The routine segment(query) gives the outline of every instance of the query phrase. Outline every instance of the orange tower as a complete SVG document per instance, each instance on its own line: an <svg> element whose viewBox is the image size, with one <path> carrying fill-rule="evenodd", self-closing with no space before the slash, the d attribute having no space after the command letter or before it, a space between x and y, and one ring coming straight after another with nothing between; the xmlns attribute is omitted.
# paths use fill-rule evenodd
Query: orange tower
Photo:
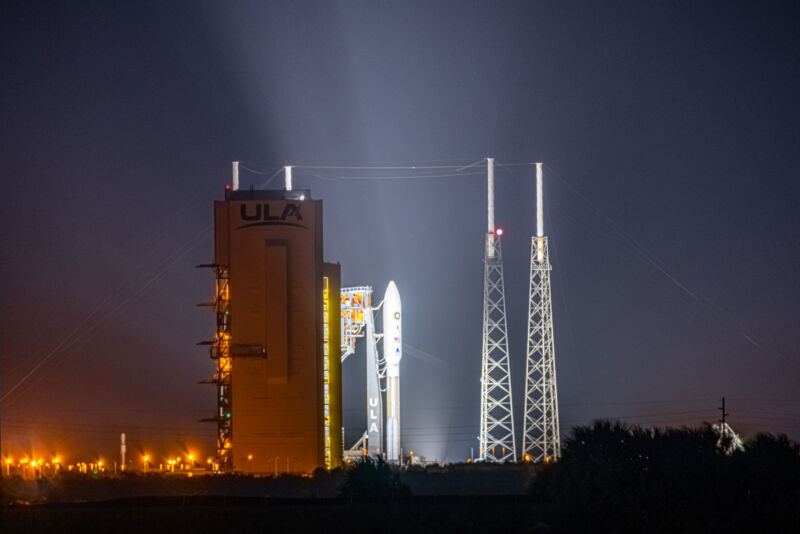
<svg viewBox="0 0 800 534"><path fill-rule="evenodd" d="M214 264L210 265L217 274L217 337L210 343L217 366L213 382L217 385L218 412L212 420L218 423L217 441L219 469L258 474L309 473L318 468L333 468L341 465L342 452L341 411L341 350L339 301L340 265L323 263L322 201L312 199L308 190L251 190L227 190L225 199L214 203Z"/></svg>

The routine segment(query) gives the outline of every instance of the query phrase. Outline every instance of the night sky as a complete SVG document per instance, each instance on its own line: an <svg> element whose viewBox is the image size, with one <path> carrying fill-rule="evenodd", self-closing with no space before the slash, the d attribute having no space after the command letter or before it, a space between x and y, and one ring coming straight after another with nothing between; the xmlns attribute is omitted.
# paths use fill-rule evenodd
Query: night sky
<svg viewBox="0 0 800 534"><path fill-rule="evenodd" d="M396 179L408 174L301 166L468 165L488 156L497 158L497 224L503 227L514 407L521 439L530 236L535 232L533 168L519 163L545 162L545 230L551 241L556 356L562 431L603 416L645 425L684 425L717 420L720 396L727 396L731 427L746 437L761 431L782 432L800 440L800 287L797 276L800 259L800 136L800 9L795 2L192 2L7 2L0 13L2 216L1 326L4 454L52 454L115 457L120 432L127 432L130 457L145 451L158 458L186 451L212 454L213 426L195 422L214 410L213 387L196 384L213 372L206 350L194 344L213 335L213 316L195 305L212 296L213 277L194 265L211 261L211 202L222 197L233 159L262 174L242 170L242 187L259 186L284 164L297 164L293 182L325 201L325 259L341 262L344 285L373 284L379 299L389 280L396 280L403 300L405 341L421 350L401 362L403 448L432 459L463 460L478 443L483 241L486 227L485 166L471 167L460 176ZM345 421L348 445L364 430L364 364L362 351L345 363Z"/></svg>

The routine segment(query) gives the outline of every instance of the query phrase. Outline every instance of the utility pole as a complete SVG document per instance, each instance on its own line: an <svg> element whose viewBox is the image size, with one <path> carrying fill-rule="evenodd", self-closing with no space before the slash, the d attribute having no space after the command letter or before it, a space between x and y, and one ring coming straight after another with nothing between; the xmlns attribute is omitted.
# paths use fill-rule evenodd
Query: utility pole
<svg viewBox="0 0 800 534"><path fill-rule="evenodd" d="M724 440L727 436L727 418L730 414L726 412L726 403L725 396L723 396L721 406L717 408L721 411L721 418L719 421L722 427L721 434Z"/></svg>
<svg viewBox="0 0 800 534"><path fill-rule="evenodd" d="M5 509L5 497L2 470L0 465L0 510ZM0 389L0 459L2 459L2 415L3 402L2 401L2 389ZM2 332L0 332L0 384L2 384L3 375L2 371L2 355L3 357L2 346L3 342ZM10 480L10 467L9 458L6 459L7 471L7 476ZM0 515L3 513L1 510Z"/></svg>

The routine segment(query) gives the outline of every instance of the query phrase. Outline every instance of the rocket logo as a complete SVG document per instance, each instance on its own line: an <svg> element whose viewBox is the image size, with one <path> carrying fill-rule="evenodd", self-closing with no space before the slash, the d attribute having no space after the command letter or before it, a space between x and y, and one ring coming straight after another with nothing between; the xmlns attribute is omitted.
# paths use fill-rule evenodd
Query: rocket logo
<svg viewBox="0 0 800 534"><path fill-rule="evenodd" d="M270 213L270 203L256 204L255 206L242 203L240 206L240 217L242 221L255 221L239 226L237 229L259 226L289 226L303 228L308 228L304 225L298 223L303 221L301 210L302 204L286 203L282 210L278 209L273 205L272 212L274 213ZM298 222L288 222L289 217Z"/></svg>
<svg viewBox="0 0 800 534"><path fill-rule="evenodd" d="M379 432L377 424L379 407L378 398L370 397L369 400L369 414L370 424L368 432L371 433L375 433Z"/></svg>

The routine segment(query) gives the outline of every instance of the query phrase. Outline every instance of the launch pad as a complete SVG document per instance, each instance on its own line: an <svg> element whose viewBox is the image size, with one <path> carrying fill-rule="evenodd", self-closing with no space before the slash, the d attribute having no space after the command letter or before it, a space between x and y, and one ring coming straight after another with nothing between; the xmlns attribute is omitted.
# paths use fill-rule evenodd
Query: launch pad
<svg viewBox="0 0 800 534"><path fill-rule="evenodd" d="M309 473L320 467L331 469L341 465L345 454L342 420L341 365L354 352L358 338L366 340L366 431L349 452L381 457L391 462L401 461L400 366L403 351L401 298L396 283L391 280L381 302L374 307L372 286L340 287L340 266L322 261L322 201L313 199L309 191L292 189L292 167L286 165L284 190L239 190L238 163L233 162L233 189L227 188L224 201L215 202L214 263L202 266L213 269L216 281L213 308L216 318L216 337L206 343L216 364L213 378L205 382L216 386L217 412L208 420L217 423L217 470L269 473L282 457L286 459L286 472ZM560 450L548 245L543 232L542 164L536 164L537 233L531 240L531 269L523 440L520 455L517 448L510 371L502 250L502 230L495 226L494 193L494 158L487 158L488 229L484 237L484 285L479 460L493 462L558 459ZM382 309L382 334L376 330L375 313Z"/></svg>

